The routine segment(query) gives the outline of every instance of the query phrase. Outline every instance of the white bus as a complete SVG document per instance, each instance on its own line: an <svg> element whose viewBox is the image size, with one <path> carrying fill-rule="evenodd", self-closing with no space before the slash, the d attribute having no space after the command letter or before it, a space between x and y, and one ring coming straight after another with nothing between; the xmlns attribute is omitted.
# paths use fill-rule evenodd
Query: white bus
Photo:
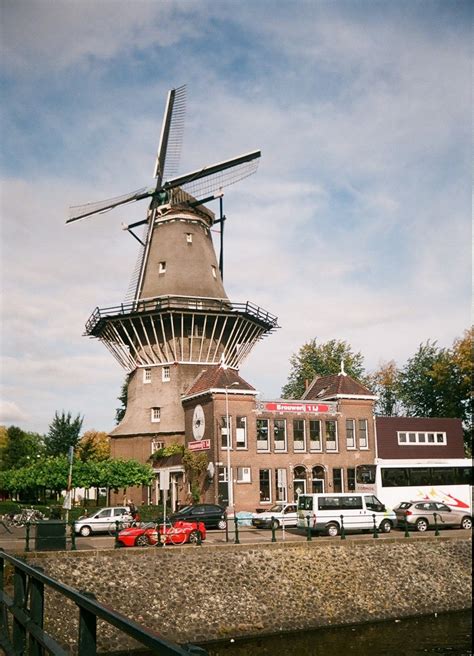
<svg viewBox="0 0 474 656"><path fill-rule="evenodd" d="M376 459L376 465L360 465L356 467L356 491L373 493L379 500L389 508L395 508L400 502L422 499L428 499L441 502L453 508L467 510L472 514L472 461L467 459L425 459L400 459L390 460Z"/></svg>

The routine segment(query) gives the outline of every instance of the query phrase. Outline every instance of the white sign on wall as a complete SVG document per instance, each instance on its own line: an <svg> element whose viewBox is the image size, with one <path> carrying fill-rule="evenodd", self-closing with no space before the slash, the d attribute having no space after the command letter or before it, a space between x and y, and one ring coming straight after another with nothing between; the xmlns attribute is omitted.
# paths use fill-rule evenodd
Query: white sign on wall
<svg viewBox="0 0 474 656"><path fill-rule="evenodd" d="M163 470L161 471L160 472L160 490L169 490L170 488L170 474L168 470Z"/></svg>

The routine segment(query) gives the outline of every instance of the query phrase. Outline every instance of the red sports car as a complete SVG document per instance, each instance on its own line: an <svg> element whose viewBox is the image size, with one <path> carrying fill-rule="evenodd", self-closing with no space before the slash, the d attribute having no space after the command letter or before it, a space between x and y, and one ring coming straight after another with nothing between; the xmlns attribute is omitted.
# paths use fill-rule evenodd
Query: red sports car
<svg viewBox="0 0 474 656"><path fill-rule="evenodd" d="M128 528L121 530L118 535L118 541L125 547L157 545L159 539L162 544L183 544L187 542L192 543L198 542L200 534L201 541L205 539L206 535L205 525L201 522L174 521L173 524L157 524L153 523L143 524L141 526Z"/></svg>

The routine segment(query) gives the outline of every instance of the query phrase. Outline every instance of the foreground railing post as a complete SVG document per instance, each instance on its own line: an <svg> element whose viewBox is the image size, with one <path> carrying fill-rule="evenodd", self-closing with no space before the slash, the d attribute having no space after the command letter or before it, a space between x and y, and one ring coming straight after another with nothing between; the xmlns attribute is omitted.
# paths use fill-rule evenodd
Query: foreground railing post
<svg viewBox="0 0 474 656"><path fill-rule="evenodd" d="M44 617L44 584L33 577L30 577L30 584L31 588L30 599L30 611L31 619L37 627L43 629ZM43 656L44 652L40 643L30 634L29 639L29 656Z"/></svg>
<svg viewBox="0 0 474 656"><path fill-rule="evenodd" d="M276 523L274 518L272 515L271 520L271 529L272 535L271 542L276 542Z"/></svg>
<svg viewBox="0 0 474 656"><path fill-rule="evenodd" d="M238 518L235 514L234 517L235 535L234 543L236 544L240 544L239 536L238 531Z"/></svg>
<svg viewBox="0 0 474 656"><path fill-rule="evenodd" d="M26 611L26 574L15 565L14 572L14 606L19 609ZM16 617L13 617L13 624L12 641L15 654L22 654L26 653L26 629Z"/></svg>
<svg viewBox="0 0 474 656"><path fill-rule="evenodd" d="M408 522L407 518L408 514L408 510L405 514L404 518L405 528L405 529L404 537L409 539L410 535L408 531Z"/></svg>
<svg viewBox="0 0 474 656"><path fill-rule="evenodd" d="M376 515L374 514L372 515L373 519L373 538L379 538L379 535L377 530L376 521Z"/></svg>
<svg viewBox="0 0 474 656"><path fill-rule="evenodd" d="M2 604L0 610L0 634L8 635L8 623L7 608L6 604ZM4 589L5 581L4 583L5 569L5 563L4 559L0 556L0 592L4 593Z"/></svg>
<svg viewBox="0 0 474 656"><path fill-rule="evenodd" d="M82 607L80 608L79 627L78 656L96 656L97 652L97 618L95 614ZM95 599L94 594L82 592L84 593L81 593Z"/></svg>
<svg viewBox="0 0 474 656"><path fill-rule="evenodd" d="M76 542L75 527L75 521L73 520L71 524L71 550L77 550Z"/></svg>
<svg viewBox="0 0 474 656"><path fill-rule="evenodd" d="M346 535L344 525L344 516L342 515L340 515L341 523L341 540L342 540L346 539Z"/></svg>
<svg viewBox="0 0 474 656"><path fill-rule="evenodd" d="M27 522L26 525L25 545L25 552L29 552L30 550L30 522Z"/></svg>
<svg viewBox="0 0 474 656"><path fill-rule="evenodd" d="M435 511L434 515L435 529L435 536L439 536L440 535L439 530L437 519L437 514Z"/></svg>
<svg viewBox="0 0 474 656"><path fill-rule="evenodd" d="M114 549L120 548L120 543L118 539L119 531L119 522L117 519L115 522L114 541Z"/></svg>
<svg viewBox="0 0 474 656"><path fill-rule="evenodd" d="M312 536L310 524L310 519L309 514L306 518L307 524L307 541L311 541L312 540Z"/></svg>

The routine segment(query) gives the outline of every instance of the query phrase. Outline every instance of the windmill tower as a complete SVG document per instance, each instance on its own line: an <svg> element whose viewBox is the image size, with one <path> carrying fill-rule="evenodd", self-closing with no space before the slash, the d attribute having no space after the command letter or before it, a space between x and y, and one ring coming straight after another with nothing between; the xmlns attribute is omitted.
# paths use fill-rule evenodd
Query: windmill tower
<svg viewBox="0 0 474 656"><path fill-rule="evenodd" d="M120 205L146 199L150 201L145 219L124 227L140 242L139 258L132 282L130 300L113 307L96 308L87 322L85 334L100 340L129 374L127 409L123 421L111 432L115 457L132 457L145 461L150 455L154 443L167 444L184 439L184 414L180 398L205 367L224 363L236 372L257 341L277 328L277 318L251 302L235 303L230 301L223 287L223 236L222 189L252 174L257 168L260 152L256 151L173 178L178 161L184 122L185 86L169 91L154 172L156 184L150 189L144 188L117 198L72 208L68 223L112 209ZM213 224L221 224L220 256L218 264L211 236ZM219 198L220 215L218 219L204 204ZM145 226L143 238L139 238L132 230L141 225Z"/></svg>

